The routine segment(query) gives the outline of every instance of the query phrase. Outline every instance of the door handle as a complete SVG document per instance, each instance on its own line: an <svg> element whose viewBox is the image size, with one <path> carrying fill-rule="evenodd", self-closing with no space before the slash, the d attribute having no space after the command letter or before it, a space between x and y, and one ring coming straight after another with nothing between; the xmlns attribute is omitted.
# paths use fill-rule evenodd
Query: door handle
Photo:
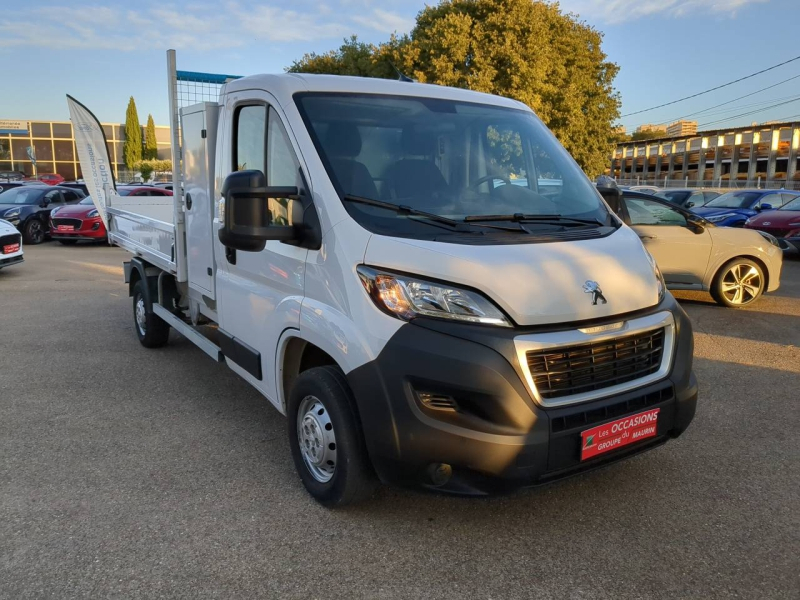
<svg viewBox="0 0 800 600"><path fill-rule="evenodd" d="M191 210L192 206L192 200L191 195L192 194L188 193L186 195L186 206L188 210Z"/></svg>

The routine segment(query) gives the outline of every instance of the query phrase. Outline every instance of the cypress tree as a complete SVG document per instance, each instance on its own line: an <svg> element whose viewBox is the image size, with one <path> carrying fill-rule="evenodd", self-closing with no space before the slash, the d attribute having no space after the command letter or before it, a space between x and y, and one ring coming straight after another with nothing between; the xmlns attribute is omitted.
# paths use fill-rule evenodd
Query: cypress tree
<svg viewBox="0 0 800 600"><path fill-rule="evenodd" d="M134 98L131 95L126 113L125 132L125 139L123 147L124 163L128 169L134 169L136 164L142 159L142 135Z"/></svg>
<svg viewBox="0 0 800 600"><path fill-rule="evenodd" d="M149 114L145 131L144 158L146 160L150 160L157 159L158 155L157 148L157 143L155 127L153 118L151 114Z"/></svg>

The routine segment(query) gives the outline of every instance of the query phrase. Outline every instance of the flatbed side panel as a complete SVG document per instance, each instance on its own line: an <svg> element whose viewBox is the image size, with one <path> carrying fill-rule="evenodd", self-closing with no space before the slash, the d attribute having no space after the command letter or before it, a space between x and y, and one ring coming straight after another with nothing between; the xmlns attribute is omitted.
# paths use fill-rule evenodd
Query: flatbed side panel
<svg viewBox="0 0 800 600"><path fill-rule="evenodd" d="M162 221L137 213L114 207L108 207L108 214L110 215L109 240L134 254L142 257L149 262L168 272L176 273L176 265L173 257L174 235L174 227L171 223Z"/></svg>

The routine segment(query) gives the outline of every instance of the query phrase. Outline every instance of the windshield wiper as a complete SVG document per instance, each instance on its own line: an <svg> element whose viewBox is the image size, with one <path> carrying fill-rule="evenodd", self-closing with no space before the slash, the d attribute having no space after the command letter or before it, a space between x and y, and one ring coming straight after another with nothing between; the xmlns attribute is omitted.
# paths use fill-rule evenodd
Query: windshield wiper
<svg viewBox="0 0 800 600"><path fill-rule="evenodd" d="M418 217L413 220L415 220L433 225L444 225L455 231L464 232L474 231L471 227L476 227L489 228L495 230L519 233L528 233L523 229L512 228L490 225L481 225L477 223L467 223L446 217L437 214L419 210L408 206L395 204L369 198L345 194L343 200L356 203L379 207L396 212L397 214L404 215L411 217Z"/></svg>
<svg viewBox="0 0 800 600"><path fill-rule="evenodd" d="M596 219L586 219L570 217L556 214L532 214L514 213L516 214L498 215L473 215L465 217L464 221L469 223L480 222L503 221L509 221L519 223L539 223L550 224L573 225L589 225L602 226L605 224Z"/></svg>

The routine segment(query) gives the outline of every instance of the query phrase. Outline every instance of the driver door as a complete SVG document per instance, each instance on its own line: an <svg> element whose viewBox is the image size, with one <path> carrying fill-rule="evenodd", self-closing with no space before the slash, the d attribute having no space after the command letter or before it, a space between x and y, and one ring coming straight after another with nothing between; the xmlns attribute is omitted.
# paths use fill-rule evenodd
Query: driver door
<svg viewBox="0 0 800 600"><path fill-rule="evenodd" d="M656 260L668 285L697 287L702 285L710 257L712 246L711 234L705 229L698 232L690 226L682 213L664 203L654 200L625 196L624 200L630 216L630 225Z"/></svg>

